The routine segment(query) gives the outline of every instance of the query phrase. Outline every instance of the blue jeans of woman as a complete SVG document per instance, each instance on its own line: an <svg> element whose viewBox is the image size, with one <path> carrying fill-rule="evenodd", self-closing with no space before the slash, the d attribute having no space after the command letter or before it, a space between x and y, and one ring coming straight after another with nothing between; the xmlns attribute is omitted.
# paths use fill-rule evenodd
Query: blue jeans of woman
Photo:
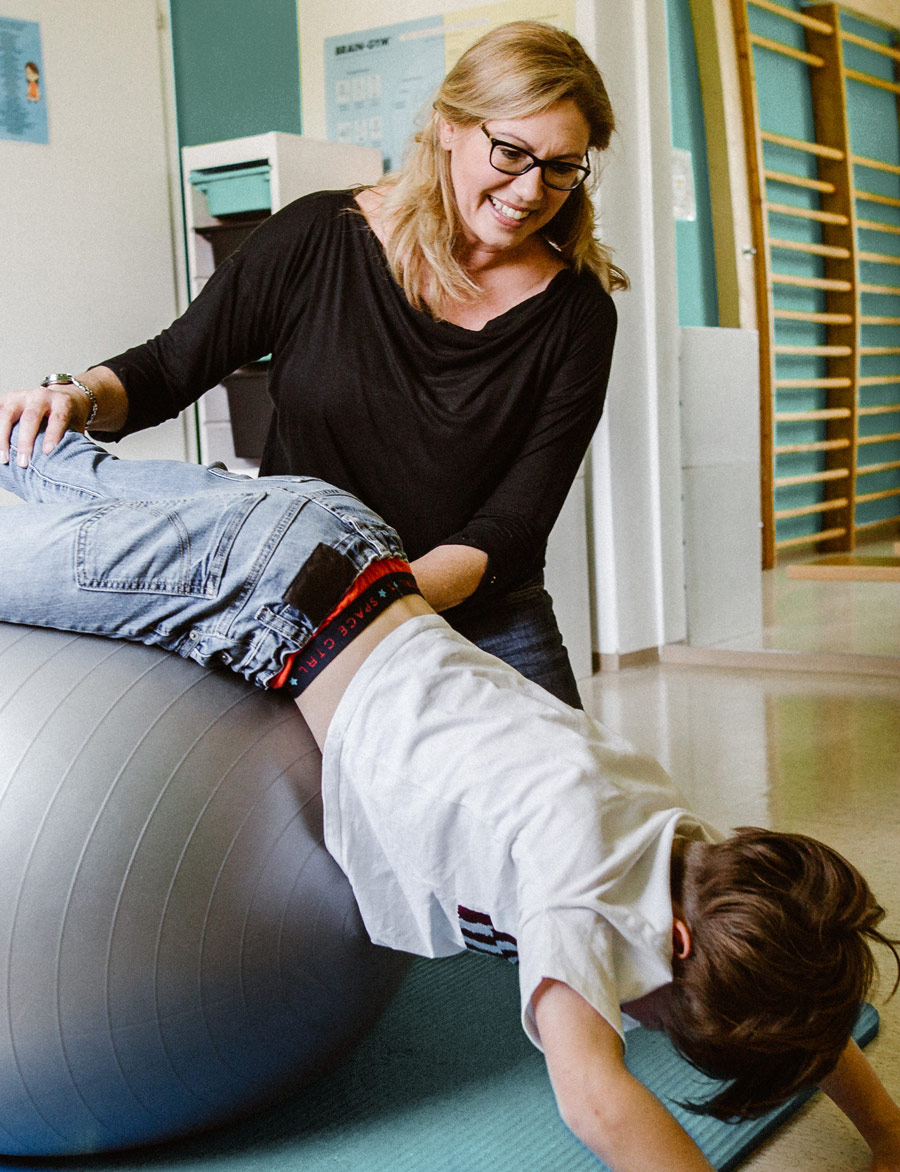
<svg viewBox="0 0 900 1172"><path fill-rule="evenodd" d="M484 650L498 657L572 707L583 708L567 652L556 621L551 599L540 578L535 580L482 607L461 606L445 613L443 617L459 632Z"/></svg>
<svg viewBox="0 0 900 1172"><path fill-rule="evenodd" d="M0 465L0 485L30 503L0 508L0 620L110 636L159 645L202 664L227 666L260 687L271 683L290 654L300 649L339 600L351 579L376 560L405 556L395 531L351 495L319 480L299 477L273 477L258 481L219 469L175 461L121 461L78 433L70 432L49 456L37 449L27 469L18 468L14 430L9 465ZM303 605L298 607L297 576L322 546L339 553L344 582L335 582L333 557L328 573L302 587Z"/></svg>

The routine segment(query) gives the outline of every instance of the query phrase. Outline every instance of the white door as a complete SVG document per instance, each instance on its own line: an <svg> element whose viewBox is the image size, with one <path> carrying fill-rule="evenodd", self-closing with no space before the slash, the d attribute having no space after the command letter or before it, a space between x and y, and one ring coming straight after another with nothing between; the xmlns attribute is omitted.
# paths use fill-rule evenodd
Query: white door
<svg viewBox="0 0 900 1172"><path fill-rule="evenodd" d="M46 103L49 143L0 136L0 393L37 384L48 371L78 371L153 335L175 316L177 295L175 234L173 220L171 84L166 23L155 0L0 0L0 34L5 30L7 59L14 47L15 20L36 23L41 55L40 100ZM122 443L122 455L186 456L183 421L174 421Z"/></svg>

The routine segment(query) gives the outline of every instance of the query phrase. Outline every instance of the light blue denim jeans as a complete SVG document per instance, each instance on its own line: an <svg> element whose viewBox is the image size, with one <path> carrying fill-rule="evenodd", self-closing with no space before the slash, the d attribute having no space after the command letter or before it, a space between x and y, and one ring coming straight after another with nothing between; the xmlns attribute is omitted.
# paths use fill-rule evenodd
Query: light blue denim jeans
<svg viewBox="0 0 900 1172"><path fill-rule="evenodd" d="M29 502L0 508L0 619L155 644L205 665L228 667L263 688L277 677L288 655L300 649L342 595L352 578L376 560L406 556L395 530L351 495L318 479L286 476L257 480L224 470L176 461L122 461L77 432L68 432L52 454L42 454L39 442L28 468L18 468L14 429L9 464L0 466L0 486ZM307 574L300 594L310 605L299 609L295 584L315 551L317 567L323 546L341 555L336 578L333 559L323 575Z"/></svg>

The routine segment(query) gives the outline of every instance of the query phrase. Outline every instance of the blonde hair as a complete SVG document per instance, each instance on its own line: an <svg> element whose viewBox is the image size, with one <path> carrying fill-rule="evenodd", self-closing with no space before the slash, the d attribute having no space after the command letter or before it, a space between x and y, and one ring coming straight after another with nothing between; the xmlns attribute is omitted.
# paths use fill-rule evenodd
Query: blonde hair
<svg viewBox="0 0 900 1172"><path fill-rule="evenodd" d="M440 143L441 121L464 127L476 126L491 118L522 118L538 114L563 101L573 101L588 123L590 159L607 148L615 125L610 102L599 71L576 38L558 28L535 21L517 21L495 28L468 49L444 78L426 123L416 135L402 170L387 176L382 185L386 190L381 209L387 259L393 275L414 307L435 312L445 302L473 299L479 291L457 256L462 226L450 176L449 156ZM627 277L611 262L607 248L595 237L595 218L587 183L573 191L541 233L571 269L593 272L607 290L627 287Z"/></svg>

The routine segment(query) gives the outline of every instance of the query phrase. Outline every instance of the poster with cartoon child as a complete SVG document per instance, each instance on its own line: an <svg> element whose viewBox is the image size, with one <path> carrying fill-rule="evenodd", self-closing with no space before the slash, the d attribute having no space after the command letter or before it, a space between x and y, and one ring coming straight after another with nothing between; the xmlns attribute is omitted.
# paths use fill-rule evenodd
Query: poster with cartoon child
<svg viewBox="0 0 900 1172"><path fill-rule="evenodd" d="M25 143L47 144L49 140L46 95L41 47L40 25L36 22L0 17L0 138Z"/></svg>

